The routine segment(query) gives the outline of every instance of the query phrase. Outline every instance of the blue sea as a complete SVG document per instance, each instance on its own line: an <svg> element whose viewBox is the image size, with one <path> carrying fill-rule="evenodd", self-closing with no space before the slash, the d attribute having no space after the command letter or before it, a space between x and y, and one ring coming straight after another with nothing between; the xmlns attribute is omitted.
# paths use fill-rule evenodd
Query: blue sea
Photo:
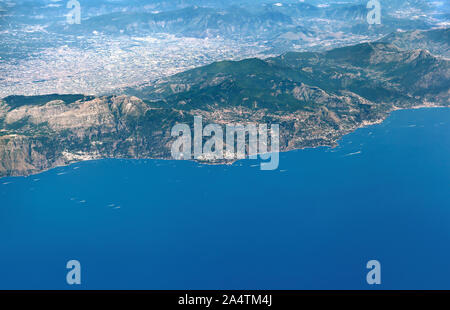
<svg viewBox="0 0 450 310"><path fill-rule="evenodd" d="M103 160L84 162L51 170L34 176L0 179L0 289L441 289L450 289L450 108L395 111L384 123L360 129L344 137L334 149L325 147L287 152L280 155L280 168L275 171L260 171L258 160L242 160L230 166L212 166L183 161L143 160ZM81 264L81 285L69 286L66 281L66 262L77 259ZM368 260L378 260L381 265L381 285L369 285L366 281Z"/></svg>

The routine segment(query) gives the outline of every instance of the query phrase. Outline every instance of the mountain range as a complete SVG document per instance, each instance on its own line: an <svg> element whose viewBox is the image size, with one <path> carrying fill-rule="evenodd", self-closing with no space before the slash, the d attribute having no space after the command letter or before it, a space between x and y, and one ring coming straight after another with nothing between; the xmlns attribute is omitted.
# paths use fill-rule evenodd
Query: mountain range
<svg viewBox="0 0 450 310"><path fill-rule="evenodd" d="M122 90L121 94L99 97L79 95L11 96L0 100L0 176L28 175L58 166L83 160L105 158L170 158L170 147L173 139L170 135L171 128L178 123L192 124L194 115L202 115L205 123L259 123L280 125L280 151L320 146L335 146L340 138L359 127L382 122L392 110L401 109L450 105L449 88L450 73L449 60L441 55L439 51L448 51L448 41L442 34L448 34L448 28L426 33L396 33L380 41L349 46L324 52L286 53L280 56L263 59L253 58L240 61L223 61L184 72L150 85ZM434 53L424 49L401 49L414 43L421 47L433 46Z"/></svg>
<svg viewBox="0 0 450 310"><path fill-rule="evenodd" d="M386 34L400 28L404 30L419 29L429 29L430 23L422 18L415 18L395 16L391 10L385 9L382 24L376 26L368 24L366 20L367 13L366 2L346 3L339 3L323 6L316 6L305 2L285 3L277 5L273 3L263 4L254 2L249 5L219 6L187 6L171 10L152 10L153 6L140 10L133 9L85 17L79 25L59 25L64 19L48 28L53 32L70 34L87 35L97 32L110 35L115 34L125 34L140 35L152 33L167 33L180 36L197 37L213 37L220 36L230 38L236 38L256 36L260 38L275 38L288 32L294 32L297 26L307 27L309 31L318 31L323 23L332 23L335 32L343 31L349 33L369 35L378 34ZM424 6L418 6L424 10Z"/></svg>

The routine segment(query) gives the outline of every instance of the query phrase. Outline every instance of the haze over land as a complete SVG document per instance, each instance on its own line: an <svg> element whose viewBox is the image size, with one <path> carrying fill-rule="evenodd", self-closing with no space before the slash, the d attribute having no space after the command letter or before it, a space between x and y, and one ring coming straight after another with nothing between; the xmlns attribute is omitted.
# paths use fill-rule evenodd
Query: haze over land
<svg viewBox="0 0 450 310"><path fill-rule="evenodd" d="M75 94L105 95L115 93L117 89L154 82L180 72L216 61L275 56L288 51L315 51L374 40L397 30L423 30L444 26L448 21L448 5L444 3L423 1L389 1L383 4L382 25L369 25L366 20L366 1L351 1L335 3L327 1L226 1L153 1L81 1L81 25L68 25L66 19L67 10L65 1L45 0L0 1L0 98L12 95Z"/></svg>

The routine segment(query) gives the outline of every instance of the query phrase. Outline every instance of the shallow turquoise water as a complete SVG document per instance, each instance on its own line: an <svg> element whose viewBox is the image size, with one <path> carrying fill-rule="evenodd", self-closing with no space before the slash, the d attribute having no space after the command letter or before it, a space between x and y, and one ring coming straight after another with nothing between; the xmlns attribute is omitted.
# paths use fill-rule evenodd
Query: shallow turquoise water
<svg viewBox="0 0 450 310"><path fill-rule="evenodd" d="M74 289L66 284L66 262L73 259L80 260L82 267L82 288L95 289L414 289L450 289L450 109L422 109L395 112L384 123L359 130L343 138L336 149L320 148L295 151L281 154L279 171L259 171L259 161L249 160L241 161L231 166L207 166L191 162L148 160L103 160L79 163L28 177L0 179L0 289ZM375 287L366 284L366 262L372 259L380 260L382 284Z"/></svg>

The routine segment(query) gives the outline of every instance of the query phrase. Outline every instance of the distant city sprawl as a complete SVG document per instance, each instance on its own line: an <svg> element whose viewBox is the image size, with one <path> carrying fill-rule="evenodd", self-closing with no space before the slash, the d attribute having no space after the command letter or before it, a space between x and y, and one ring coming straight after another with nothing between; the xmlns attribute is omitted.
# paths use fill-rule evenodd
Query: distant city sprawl
<svg viewBox="0 0 450 310"><path fill-rule="evenodd" d="M35 95L55 93L66 94L76 93L91 94L103 94L112 92L123 87L128 87L148 82L221 59L238 59L257 55L268 48L255 44L239 44L231 40L222 39L178 38L172 35L161 35L149 37L120 37L116 38L98 35L82 39L83 45L61 42L61 46L43 48L37 53L11 58L0 58L0 97L5 97L12 94L27 95Z"/></svg>

